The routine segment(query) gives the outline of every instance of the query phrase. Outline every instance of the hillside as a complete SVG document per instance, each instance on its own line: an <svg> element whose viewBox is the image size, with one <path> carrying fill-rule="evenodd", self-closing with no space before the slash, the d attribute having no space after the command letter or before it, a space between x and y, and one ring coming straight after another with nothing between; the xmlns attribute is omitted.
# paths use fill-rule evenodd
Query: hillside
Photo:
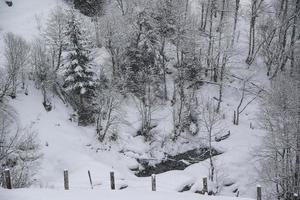
<svg viewBox="0 0 300 200"><path fill-rule="evenodd" d="M129 24L134 20L132 16L141 9L140 4L133 5L132 12L124 11L123 15L114 14L116 8L112 5L107 6L107 12L96 22L76 11L63 11L63 13L70 14L81 22L90 43L94 43L98 36L94 31L95 26L100 26L99 33L104 35L100 41L101 45L93 45L88 51L92 58L92 70L101 81L95 101L86 100L90 107L101 110L103 105L116 105L118 109L112 110L113 121L105 139L100 140L98 127L93 123L80 127L80 105L86 90L81 89L79 93L80 100L79 107L74 101L76 93L60 92L47 88L47 93L43 91L43 85L35 81L31 71L35 63L31 61L26 64L28 76L25 81L26 90L18 86L16 92L16 98L4 97L4 102L14 110L17 117L13 120L20 128L36 134L40 155L39 164L30 187L10 190L0 189L0 200L71 199L140 199L195 199L220 200L256 198L256 187L263 182L259 170L261 166L258 158L266 131L262 129L261 121L258 117L261 111L261 101L271 86L263 58L259 56L249 65L244 62L248 52L249 32L249 10L250 0L241 0L237 29L236 43L229 48L227 36L231 34L230 16L219 11L224 17L224 33L216 26L215 40L219 39L219 44L208 37L200 35L201 41L194 41L191 35L186 36L187 40L177 47L174 37L164 43L166 63L164 74L165 98L162 97L163 85L157 77L158 71L145 71L138 69L139 65L132 62L142 60L146 67L154 51L147 49L162 43L151 43L151 34L155 31L150 31L144 34L152 25L145 16L140 25L147 27L138 29L141 36L137 39L149 36L149 40L141 41L141 49L146 49L145 53L132 48L128 38L135 37L135 32L119 19L128 17ZM41 34L47 25L48 15L58 6L69 9L69 5L60 0L14 0L12 8L0 1L0 66L6 66L5 53L5 34L9 32L21 36L29 43L33 43L30 52L34 50L35 38L42 38ZM221 76L214 81L213 72L203 70L201 75L195 75L194 80L186 79L182 86L180 81L184 79L180 73L191 73L186 69L180 71L177 48L182 48L182 60L190 55L188 49L199 43L209 45L212 41L222 61L229 59ZM56 71L56 85L73 79L65 76L69 66L79 64L74 60L68 62L67 50L62 55L61 68ZM116 40L116 51L128 50L120 60L115 61L107 41L108 33L113 34L111 41ZM193 16L200 17L202 1L192 0L189 4ZM203 178L208 177L212 174L212 179L208 183L209 190L217 196L198 195L203 188ZM183 113L196 118L189 119L179 116L178 125L174 116L181 112L180 102L182 93L180 89L184 90ZM69 172L70 191L64 191L63 172L66 168ZM115 171L117 191L110 191L110 171ZM124 67L131 58L131 66L115 74L114 61ZM151 192L151 173L156 173L157 192ZM233 124L234 111L240 112L238 124ZM99 111L98 119L105 125L106 121ZM215 108L220 100L221 109L215 114ZM128 85L121 85L118 81L127 79ZM151 115L149 124L143 129L144 124L148 123L146 115ZM92 191L88 174L89 169L93 184ZM200 53L195 50L194 56L203 54L201 44ZM186 30L188 35L194 22ZM159 58L148 66L153 67ZM211 79L207 78L207 73L212 73ZM52 107L47 111L47 102ZM139 92L144 85L147 89ZM133 73L125 70L137 70ZM120 78L114 82L114 76ZM181 129L180 120L184 121ZM76 30L76 20L73 28ZM113 26L117 27L114 33ZM192 71L190 76L197 72ZM210 61L209 56L204 57Z"/></svg>

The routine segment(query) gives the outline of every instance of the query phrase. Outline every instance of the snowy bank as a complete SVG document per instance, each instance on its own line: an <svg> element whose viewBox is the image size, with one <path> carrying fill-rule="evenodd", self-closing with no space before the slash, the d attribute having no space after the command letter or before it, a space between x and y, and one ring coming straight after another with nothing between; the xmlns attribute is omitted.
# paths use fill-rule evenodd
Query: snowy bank
<svg viewBox="0 0 300 200"><path fill-rule="evenodd" d="M125 191L112 191L90 190L71 190L67 191L61 190L39 189L24 189L8 190L0 189L0 199L3 200L81 200L85 199L94 200L102 199L109 200L141 200L139 199L148 200L195 200L252 200L254 199L236 198L232 197L212 196L206 196L197 194L185 193L158 192L141 192L127 190Z"/></svg>

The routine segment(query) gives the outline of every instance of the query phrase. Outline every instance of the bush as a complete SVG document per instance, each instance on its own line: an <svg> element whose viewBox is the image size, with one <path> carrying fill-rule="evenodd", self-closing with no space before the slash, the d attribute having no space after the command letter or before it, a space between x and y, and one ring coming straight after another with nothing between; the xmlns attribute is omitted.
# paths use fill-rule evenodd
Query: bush
<svg viewBox="0 0 300 200"><path fill-rule="evenodd" d="M29 129L22 129L18 128L16 121L16 115L12 108L4 103L0 103L0 172L7 168L11 170L12 183L14 188L28 187L32 184L33 178L38 168L39 158L42 156L39 152L39 145L36 139L36 134Z"/></svg>

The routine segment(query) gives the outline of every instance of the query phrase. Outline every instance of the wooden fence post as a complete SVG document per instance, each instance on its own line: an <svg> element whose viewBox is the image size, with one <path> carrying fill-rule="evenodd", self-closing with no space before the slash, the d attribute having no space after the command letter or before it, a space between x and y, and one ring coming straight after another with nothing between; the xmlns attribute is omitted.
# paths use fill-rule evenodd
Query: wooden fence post
<svg viewBox="0 0 300 200"><path fill-rule="evenodd" d="M93 189L93 185L90 171L88 169L88 174L91 187L91 189Z"/></svg>
<svg viewBox="0 0 300 200"><path fill-rule="evenodd" d="M207 181L207 177L204 177L203 180L203 191L204 195L206 193L208 193L208 186Z"/></svg>
<svg viewBox="0 0 300 200"><path fill-rule="evenodd" d="M156 191L156 175L154 174L152 174L151 179L152 187L152 191Z"/></svg>
<svg viewBox="0 0 300 200"><path fill-rule="evenodd" d="M7 189L12 189L12 185L10 171L9 169L5 169L4 172L4 176L5 184L4 184Z"/></svg>
<svg viewBox="0 0 300 200"><path fill-rule="evenodd" d="M250 123L250 129L252 129L253 131L254 127L252 123L251 121Z"/></svg>
<svg viewBox="0 0 300 200"><path fill-rule="evenodd" d="M69 190L69 181L68 170L65 169L64 172L64 188L65 190Z"/></svg>
<svg viewBox="0 0 300 200"><path fill-rule="evenodd" d="M259 184L257 187L257 200L262 200L262 196L261 187Z"/></svg>
<svg viewBox="0 0 300 200"><path fill-rule="evenodd" d="M110 172L110 177L111 189L114 190L115 190L115 181L114 172Z"/></svg>

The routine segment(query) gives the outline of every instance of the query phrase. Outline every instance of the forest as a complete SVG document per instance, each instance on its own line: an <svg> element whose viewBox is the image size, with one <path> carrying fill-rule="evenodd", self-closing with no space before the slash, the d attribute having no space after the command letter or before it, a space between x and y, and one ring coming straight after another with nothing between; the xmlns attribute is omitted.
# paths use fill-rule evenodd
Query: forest
<svg viewBox="0 0 300 200"><path fill-rule="evenodd" d="M56 102L60 101L64 106L71 110L66 120L79 129L92 131L92 141L107 151L111 151L116 147L120 153L128 152L122 145L127 142L132 146L146 145L145 152L134 152L136 159L155 158L159 164L168 155L175 156L199 148L206 151L208 181L211 186L210 194L217 195L223 194L218 171L223 168L218 161L218 157L226 154L226 148L220 148L219 143L229 141L228 146L239 146L239 142L229 142L237 134L243 134L245 127L253 131L262 131L260 142L251 152L258 177L255 181L264 187L265 199L290 200L298 199L300 191L300 14L300 0L61 0L61 4L55 6L43 20L37 17L33 20L37 30L35 35L29 39L12 31L6 31L5 26L0 24L1 44L0 85L0 171L11 168L14 188L30 187L36 180L34 175L39 174L39 167L44 158L43 145L39 137L39 130L33 128L34 123L26 127L21 123L13 102L35 94L33 89L38 90L42 97L39 103L49 115L59 109ZM231 195L239 197L239 189ZM124 126L133 126L134 130L128 129ZM0 14L0 22L5 20ZM13 2L12 9L18 2ZM125 134L130 131L130 137Z"/></svg>

